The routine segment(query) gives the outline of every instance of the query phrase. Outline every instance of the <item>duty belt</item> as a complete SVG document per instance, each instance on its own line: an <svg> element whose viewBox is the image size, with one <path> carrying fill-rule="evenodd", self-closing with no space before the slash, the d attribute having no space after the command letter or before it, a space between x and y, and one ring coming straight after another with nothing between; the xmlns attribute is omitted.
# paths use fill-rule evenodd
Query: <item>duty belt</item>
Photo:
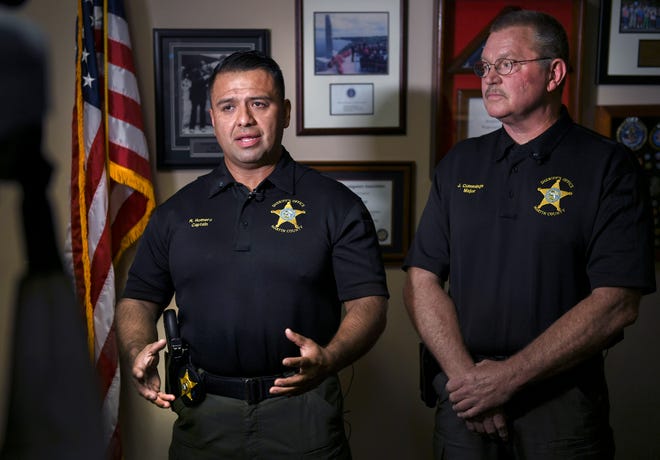
<svg viewBox="0 0 660 460"><path fill-rule="evenodd" d="M239 377L227 377L214 375L202 370L199 374L204 382L205 389L207 393L243 400L250 404L256 404L268 398L272 398L278 396L269 393L269 389L273 386L275 379L282 377L281 375L274 376L254 377L249 378Z"/></svg>

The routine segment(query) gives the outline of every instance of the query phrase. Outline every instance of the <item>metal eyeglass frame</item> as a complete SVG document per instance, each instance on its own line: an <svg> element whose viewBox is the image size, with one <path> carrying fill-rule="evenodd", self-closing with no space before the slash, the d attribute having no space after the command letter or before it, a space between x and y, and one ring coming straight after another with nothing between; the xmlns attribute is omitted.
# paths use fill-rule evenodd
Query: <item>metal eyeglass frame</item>
<svg viewBox="0 0 660 460"><path fill-rule="evenodd" d="M497 60L492 64L487 61L482 59L476 62L473 66L473 70L476 75L481 78L485 78L489 73L491 68L495 69L496 73L502 76L510 75L513 71L515 64L522 64L544 60L554 59L550 57L541 57L541 58L522 60L516 60L505 58L501 58ZM507 62L508 71L504 72L501 71L501 66ZM483 69L486 70L482 73L477 69Z"/></svg>

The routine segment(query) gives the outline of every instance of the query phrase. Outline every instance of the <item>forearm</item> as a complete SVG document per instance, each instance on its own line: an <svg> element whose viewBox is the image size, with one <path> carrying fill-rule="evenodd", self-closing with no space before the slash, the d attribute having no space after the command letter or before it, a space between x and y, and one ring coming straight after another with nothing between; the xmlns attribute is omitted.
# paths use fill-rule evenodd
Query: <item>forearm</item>
<svg viewBox="0 0 660 460"><path fill-rule="evenodd" d="M325 349L331 359L330 367L332 372L336 372L351 364L371 349L384 330L386 325L387 300L383 297L377 296L372 296L345 302L346 313L337 332Z"/></svg>
<svg viewBox="0 0 660 460"><path fill-rule="evenodd" d="M133 299L124 298L117 304L115 314L115 324L120 354L128 363L132 363L139 352L143 350L145 346L157 340L157 334L156 323L161 312L160 307L155 303Z"/></svg>
<svg viewBox="0 0 660 460"><path fill-rule="evenodd" d="M637 291L621 288L599 288L561 317L525 348L510 358L507 363L511 373L511 382L515 387L520 388L532 382L547 378L569 369L604 349L627 326L633 323L637 318L640 296Z"/></svg>
<svg viewBox="0 0 660 460"><path fill-rule="evenodd" d="M457 318L455 306L453 302L443 289L437 276L423 269L411 267L408 272L404 286L404 303L414 326L425 344L433 354L445 373L450 378L463 373L474 365L473 361L464 344Z"/></svg>

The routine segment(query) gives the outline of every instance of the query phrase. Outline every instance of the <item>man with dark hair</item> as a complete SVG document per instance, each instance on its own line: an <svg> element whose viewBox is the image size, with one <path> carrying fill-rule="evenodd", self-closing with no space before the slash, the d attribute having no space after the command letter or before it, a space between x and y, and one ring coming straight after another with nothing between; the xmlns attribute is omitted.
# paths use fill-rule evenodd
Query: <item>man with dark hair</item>
<svg viewBox="0 0 660 460"><path fill-rule="evenodd" d="M655 291L651 219L647 188L635 156L624 147L574 123L560 100L568 69L568 49L565 31L555 19L545 13L517 10L496 18L474 72L482 79L482 95L487 112L502 122L501 130L460 142L442 160L435 171L432 189L403 269L408 270L403 297L415 328L441 369L432 382L438 397L434 443L435 458L486 459L613 458L614 447L608 419L609 405L603 369L603 351L621 339L624 328L636 321L641 295Z"/></svg>
<svg viewBox="0 0 660 460"><path fill-rule="evenodd" d="M172 407L177 414L170 450L171 459L208 458L295 458L342 459L351 457L343 426L342 393L336 373L367 352L385 328L387 295L385 275L373 222L361 199L342 184L294 161L281 143L283 131L289 124L290 102L285 98L283 76L276 62L256 51L229 55L215 70L210 80L211 119L217 139L225 155L217 169L184 187L155 211L139 246L115 320L123 361L129 366L140 395L162 408ZM157 339L156 322L176 292L181 338L190 358L180 371L176 394L161 391L156 364L166 341Z"/></svg>

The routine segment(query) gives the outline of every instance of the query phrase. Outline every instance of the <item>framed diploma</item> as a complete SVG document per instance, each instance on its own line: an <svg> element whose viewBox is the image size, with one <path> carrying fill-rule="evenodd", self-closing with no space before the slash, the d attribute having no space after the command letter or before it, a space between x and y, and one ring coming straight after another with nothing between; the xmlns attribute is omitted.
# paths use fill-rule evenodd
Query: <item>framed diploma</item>
<svg viewBox="0 0 660 460"><path fill-rule="evenodd" d="M406 50L407 0L336 0L332 2L321 0L296 0L296 14L297 106L296 119L298 135L355 134L405 134L406 106Z"/></svg>
<svg viewBox="0 0 660 460"><path fill-rule="evenodd" d="M373 218L385 265L402 263L411 240L411 227L413 195L412 190L414 167L414 162L304 162L309 166L334 179L344 184L361 198Z"/></svg>

